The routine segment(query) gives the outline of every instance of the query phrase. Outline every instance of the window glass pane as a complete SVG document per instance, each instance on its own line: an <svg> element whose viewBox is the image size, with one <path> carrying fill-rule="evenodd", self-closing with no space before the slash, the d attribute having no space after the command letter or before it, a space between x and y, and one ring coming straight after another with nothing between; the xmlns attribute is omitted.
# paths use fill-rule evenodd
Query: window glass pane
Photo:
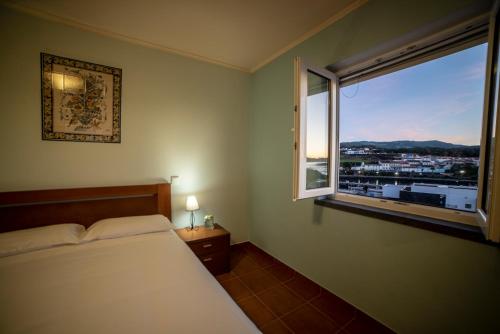
<svg viewBox="0 0 500 334"><path fill-rule="evenodd" d="M391 199L399 201L474 212L476 208L481 128L483 105L487 44L482 44L437 59L361 82L342 87L340 91L339 134L340 146L339 191L358 195Z"/></svg>
<svg viewBox="0 0 500 334"><path fill-rule="evenodd" d="M329 183L329 130L330 108L329 79L312 72L308 70L307 79L307 88L308 92L307 96L306 117L306 161L307 165L306 172L306 189L314 189L327 187Z"/></svg>

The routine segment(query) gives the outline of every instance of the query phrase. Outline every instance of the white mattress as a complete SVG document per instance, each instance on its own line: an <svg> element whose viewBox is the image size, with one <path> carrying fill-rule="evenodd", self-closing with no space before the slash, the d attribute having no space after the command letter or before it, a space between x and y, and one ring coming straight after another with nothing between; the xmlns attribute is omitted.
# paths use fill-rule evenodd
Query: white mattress
<svg viewBox="0 0 500 334"><path fill-rule="evenodd" d="M169 231L53 248L7 257L0 259L0 333L163 333L261 333L254 325L173 231Z"/></svg>

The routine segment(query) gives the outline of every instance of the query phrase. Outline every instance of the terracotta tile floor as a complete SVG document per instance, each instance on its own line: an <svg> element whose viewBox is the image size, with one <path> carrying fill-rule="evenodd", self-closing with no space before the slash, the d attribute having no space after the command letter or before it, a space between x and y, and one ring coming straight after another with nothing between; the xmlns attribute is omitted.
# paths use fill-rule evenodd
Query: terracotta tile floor
<svg viewBox="0 0 500 334"><path fill-rule="evenodd" d="M316 334L327 333L350 334L362 334L393 333L392 331L360 311L348 303L319 286L269 255L249 242L231 246L231 272L216 277L221 284L253 322L265 333L307 333Z"/></svg>

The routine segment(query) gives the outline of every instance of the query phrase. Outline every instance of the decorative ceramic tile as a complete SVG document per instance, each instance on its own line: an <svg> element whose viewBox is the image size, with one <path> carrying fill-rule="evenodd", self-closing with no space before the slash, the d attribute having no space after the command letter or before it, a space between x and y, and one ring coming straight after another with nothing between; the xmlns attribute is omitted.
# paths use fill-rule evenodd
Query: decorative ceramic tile
<svg viewBox="0 0 500 334"><path fill-rule="evenodd" d="M42 140L114 143L121 143L121 90L122 70L117 68L41 53L41 83L42 105Z"/></svg>

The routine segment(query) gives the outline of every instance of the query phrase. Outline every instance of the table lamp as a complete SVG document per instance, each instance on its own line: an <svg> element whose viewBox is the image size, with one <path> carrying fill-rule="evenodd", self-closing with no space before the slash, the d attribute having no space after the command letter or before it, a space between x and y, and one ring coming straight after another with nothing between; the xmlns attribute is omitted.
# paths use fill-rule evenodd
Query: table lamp
<svg viewBox="0 0 500 334"><path fill-rule="evenodd" d="M190 211L191 213L191 221L190 219L191 224L189 229L192 230L194 229L194 225L195 221L194 211L199 210L199 206L196 197L193 195L191 195L187 197L186 202L186 211Z"/></svg>

